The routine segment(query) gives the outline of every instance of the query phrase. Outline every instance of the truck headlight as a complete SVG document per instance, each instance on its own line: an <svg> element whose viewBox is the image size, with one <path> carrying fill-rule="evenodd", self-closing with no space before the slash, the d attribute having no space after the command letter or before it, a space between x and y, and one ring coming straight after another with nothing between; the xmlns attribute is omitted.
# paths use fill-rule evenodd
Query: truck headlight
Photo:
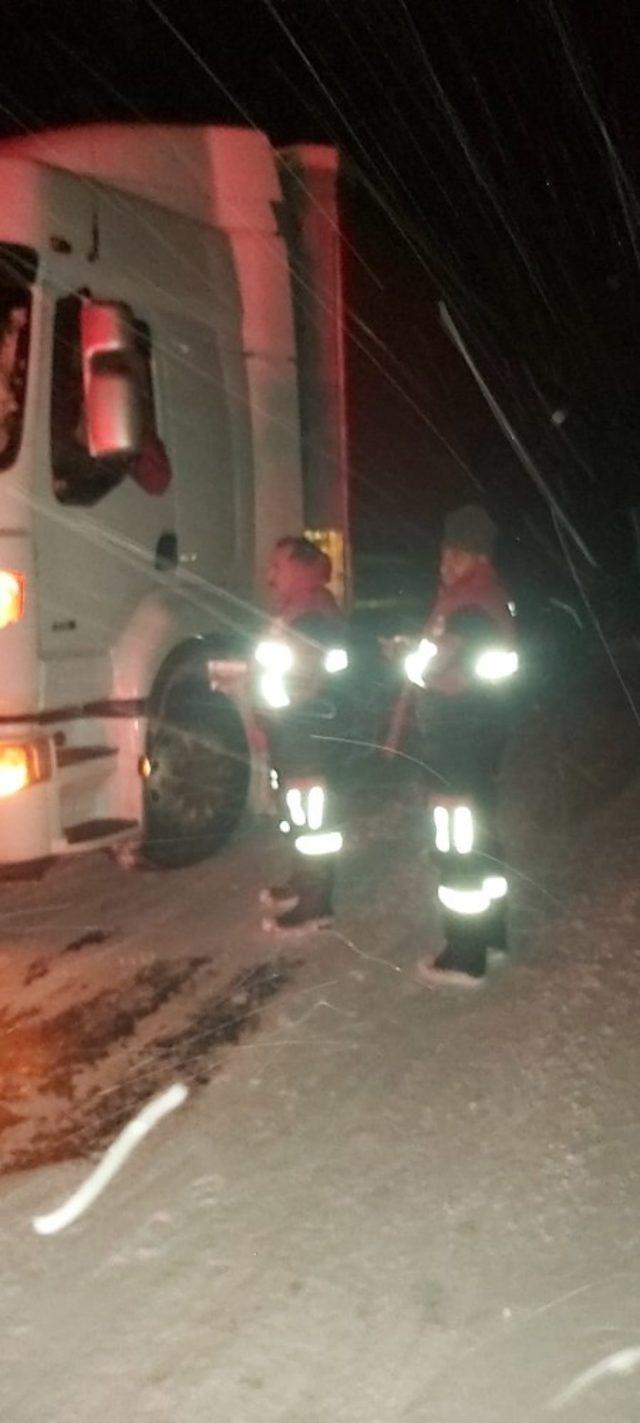
<svg viewBox="0 0 640 1423"><path fill-rule="evenodd" d="M0 798L8 798L32 785L51 779L52 769L49 742L44 738L30 742L0 745Z"/></svg>
<svg viewBox="0 0 640 1423"><path fill-rule="evenodd" d="M23 617L24 607L25 583L24 574L2 569L0 573L0 628L4 628L19 621Z"/></svg>

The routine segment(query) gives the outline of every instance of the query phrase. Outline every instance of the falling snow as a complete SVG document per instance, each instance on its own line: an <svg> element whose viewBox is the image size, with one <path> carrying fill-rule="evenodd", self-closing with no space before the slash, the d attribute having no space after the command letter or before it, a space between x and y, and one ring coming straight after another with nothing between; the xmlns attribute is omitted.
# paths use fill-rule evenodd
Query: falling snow
<svg viewBox="0 0 640 1423"><path fill-rule="evenodd" d="M592 1423L632 1423L640 1390L640 1120L638 1113L640 957L637 548L621 523L637 500L640 238L636 161L637 15L624 0L584 17L573 4L469 4L254 0L245 24L240 7L172 6L168 0L118 0L91 16L64 0L49 17L39 0L25 0L4 17L1 119L7 133L102 117L244 123L266 129L277 143L308 136L339 144L344 154L352 475L357 540L395 616L412 575L421 596L441 512L462 497L486 495L519 554L520 591L563 609L583 666L544 665L544 638L528 650L531 681L502 786L514 953L472 1000L426 993L415 974L416 958L437 943L432 888L411 750L390 767L371 760L346 833L336 928L286 949L261 935L256 893L272 853L267 830L248 826L217 861L167 877L97 856L57 867L37 885L3 885L0 894L0 1240L2 1244L0 1419L15 1423L84 1419L262 1423L527 1423L558 1416ZM177 1082L189 1093L116 1173L109 1170L149 1103ZM61 1202L75 1203L96 1179L105 1189L52 1240L32 1230ZM453 344L438 325L438 301L446 302ZM409 560L391 583L389 551Z"/></svg>

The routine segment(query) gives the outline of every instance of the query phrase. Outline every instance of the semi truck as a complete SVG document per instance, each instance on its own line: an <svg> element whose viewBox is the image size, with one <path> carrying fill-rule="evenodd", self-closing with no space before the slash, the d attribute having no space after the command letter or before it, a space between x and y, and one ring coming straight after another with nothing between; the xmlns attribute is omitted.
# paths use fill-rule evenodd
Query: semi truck
<svg viewBox="0 0 640 1423"><path fill-rule="evenodd" d="M54 858L137 840L160 866L190 863L211 853L229 836L259 783L259 739L233 673L259 623L265 561L277 538L304 530L331 554L338 596L348 600L349 556L341 244L337 198L338 154L328 146L305 144L278 151L263 133L234 127L103 123L3 139L0 151L0 869L46 863Z"/></svg>

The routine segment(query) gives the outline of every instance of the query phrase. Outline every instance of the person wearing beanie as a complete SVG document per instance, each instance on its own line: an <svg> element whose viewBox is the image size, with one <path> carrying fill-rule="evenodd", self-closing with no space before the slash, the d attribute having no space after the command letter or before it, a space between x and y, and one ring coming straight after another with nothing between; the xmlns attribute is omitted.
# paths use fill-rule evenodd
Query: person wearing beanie
<svg viewBox="0 0 640 1423"><path fill-rule="evenodd" d="M516 626L505 589L499 579L492 560L497 529L485 509L470 504L453 512L446 520L435 603L419 644L406 657L405 670L415 695L415 716L420 745L419 755L429 782L429 825L439 877L438 896L445 941L444 950L419 961L418 975L431 986L480 986L486 973L488 949L506 949L505 914L508 884L497 832L497 779L506 743L510 695L517 669Z"/></svg>
<svg viewBox="0 0 640 1423"><path fill-rule="evenodd" d="M268 565L266 581L274 618L255 652L257 708L270 750L272 788L278 800L281 830L288 855L288 874L283 884L261 890L260 900L267 912L263 925L265 930L289 935L322 927L332 919L336 859L343 844L338 822L336 786L342 713L345 703L345 676L348 666L343 615L327 585L331 577L331 561L317 546L305 538L289 536L278 541Z"/></svg>

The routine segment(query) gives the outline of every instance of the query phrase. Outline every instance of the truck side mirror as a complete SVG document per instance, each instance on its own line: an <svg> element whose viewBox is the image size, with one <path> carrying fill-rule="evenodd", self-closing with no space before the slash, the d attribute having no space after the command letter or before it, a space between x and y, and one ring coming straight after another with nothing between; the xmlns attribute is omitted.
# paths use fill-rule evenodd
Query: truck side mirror
<svg viewBox="0 0 640 1423"><path fill-rule="evenodd" d="M141 452L144 430L144 407L142 390L137 377L137 359L131 315L122 304L86 301L81 306L81 336L83 381L88 447L91 457L134 457Z"/></svg>

